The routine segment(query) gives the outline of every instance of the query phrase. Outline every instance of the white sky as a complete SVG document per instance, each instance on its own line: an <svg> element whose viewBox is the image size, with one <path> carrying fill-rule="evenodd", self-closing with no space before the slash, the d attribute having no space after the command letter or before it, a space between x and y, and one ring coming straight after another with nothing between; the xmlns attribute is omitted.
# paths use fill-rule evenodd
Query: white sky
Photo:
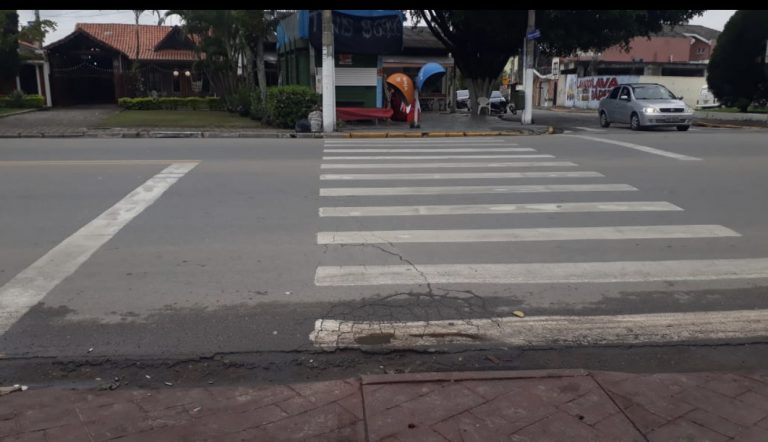
<svg viewBox="0 0 768 442"><path fill-rule="evenodd" d="M131 10L41 10L41 18L54 20L58 26L56 31L49 34L46 38L45 44L51 43L64 37L73 31L76 23L80 22L89 23L134 23L134 16ZM709 27L721 31L728 20L736 10L708 10L703 16L694 18L690 23ZM140 18L140 24L157 24L157 17L150 11L145 11ZM25 23L34 19L34 10L18 10L20 23ZM172 16L166 21L167 25L179 25L179 16ZM164 13L165 9L160 11Z"/></svg>
<svg viewBox="0 0 768 442"><path fill-rule="evenodd" d="M76 23L123 23L132 24L136 22L132 10L40 10L40 15L41 19L50 19L57 23L57 30L47 35L44 44L48 44L58 40L68 35L73 32ZM157 24L157 17L151 10L147 10L140 16L140 24ZM20 24L25 24L29 21L34 20L34 10L18 10ZM170 16L165 23L167 25L175 25L179 24L179 16ZM162 14L167 10L161 10Z"/></svg>

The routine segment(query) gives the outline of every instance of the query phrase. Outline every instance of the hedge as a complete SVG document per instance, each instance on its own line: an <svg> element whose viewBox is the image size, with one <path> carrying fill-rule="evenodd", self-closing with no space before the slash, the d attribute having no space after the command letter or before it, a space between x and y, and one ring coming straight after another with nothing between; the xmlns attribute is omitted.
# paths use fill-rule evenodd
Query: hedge
<svg viewBox="0 0 768 442"><path fill-rule="evenodd" d="M294 128L297 121L303 119L307 118L308 114L318 105L319 99L319 95L308 87L304 86L291 85L289 86L273 87L269 88L267 93L265 122L269 124L278 126L284 128Z"/></svg>
<svg viewBox="0 0 768 442"><path fill-rule="evenodd" d="M193 110L203 109L214 110L224 110L224 101L219 97L164 97L160 98L146 97L139 97L135 98L123 97L118 99L119 106L129 110L176 110L180 108L187 108Z"/></svg>
<svg viewBox="0 0 768 442"><path fill-rule="evenodd" d="M41 108L45 106L45 100L43 96L37 95L29 95L14 94L0 98L0 107L17 108Z"/></svg>

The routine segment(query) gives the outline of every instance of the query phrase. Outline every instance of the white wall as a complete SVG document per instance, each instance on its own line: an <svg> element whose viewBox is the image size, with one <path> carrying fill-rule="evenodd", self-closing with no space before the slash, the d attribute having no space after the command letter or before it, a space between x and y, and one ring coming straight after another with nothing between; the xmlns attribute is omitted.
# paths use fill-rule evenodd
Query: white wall
<svg viewBox="0 0 768 442"><path fill-rule="evenodd" d="M691 107L695 107L696 103L701 91L701 87L706 85L706 77L688 77L666 76L644 76L639 76L639 82L654 83L662 84L677 96L683 96L686 104Z"/></svg>

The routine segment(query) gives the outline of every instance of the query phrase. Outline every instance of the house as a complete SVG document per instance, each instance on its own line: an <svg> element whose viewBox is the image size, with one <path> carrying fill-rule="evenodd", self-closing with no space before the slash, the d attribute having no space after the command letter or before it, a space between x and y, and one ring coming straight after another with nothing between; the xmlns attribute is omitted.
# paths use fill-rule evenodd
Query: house
<svg viewBox="0 0 768 442"><path fill-rule="evenodd" d="M116 103L119 97L156 94L160 96L185 96L206 95L210 92L208 81L194 66L195 59L194 44L178 26L78 23L72 33L62 39L48 45L46 49L51 67L50 74L53 104L57 106L104 103ZM141 79L140 83L133 81L130 73L133 66L137 61Z"/></svg>
<svg viewBox="0 0 768 442"><path fill-rule="evenodd" d="M385 104L384 84L388 76L400 72L414 79L421 66L429 62L439 63L450 72L455 65L447 50L426 27L415 28L404 26L402 13L398 10L333 10L336 101L338 107L382 108ZM318 92L322 92L322 61L320 43L321 26L320 11L302 10L281 20L277 30L277 49L280 68L280 84L296 84L309 86ZM448 79L444 80L432 94L445 94Z"/></svg>
<svg viewBox="0 0 768 442"><path fill-rule="evenodd" d="M646 37L636 37L629 42L630 51L626 52L617 45L598 53L581 53L571 57L560 58L561 73L578 73L581 77L590 73L590 65L594 63L593 73L597 75L644 75L667 76L705 76L707 64L720 32L700 25L679 25L675 26L665 26L663 30L650 36L650 39Z"/></svg>
<svg viewBox="0 0 768 442"><path fill-rule="evenodd" d="M39 44L18 40L18 51L20 64L18 73L15 78L10 81L0 84L0 95L6 95L15 90L17 90L27 95L40 95L45 98L47 106L51 106L51 102L49 78L48 74L49 70L49 65L46 59L45 54Z"/></svg>
<svg viewBox="0 0 768 442"><path fill-rule="evenodd" d="M685 103L692 107L699 104L702 86L706 86L705 76L708 62L720 32L700 25L679 25L675 26L664 26L663 30L648 37L636 37L630 41L628 53L617 45L600 52L582 52L566 57L539 57L536 64L538 72L543 75L553 74L555 78L534 78L533 100L536 105L596 108L600 99L607 95L615 84L625 82L644 82L665 84L673 93L684 97Z"/></svg>

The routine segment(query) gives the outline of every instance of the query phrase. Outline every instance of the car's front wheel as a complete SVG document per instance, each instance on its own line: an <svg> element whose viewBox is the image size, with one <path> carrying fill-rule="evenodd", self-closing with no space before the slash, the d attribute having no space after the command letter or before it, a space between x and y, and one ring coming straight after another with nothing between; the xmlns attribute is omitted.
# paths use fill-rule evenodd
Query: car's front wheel
<svg viewBox="0 0 768 442"><path fill-rule="evenodd" d="M688 131L690 126L688 125L678 125L676 127L678 131Z"/></svg>
<svg viewBox="0 0 768 442"><path fill-rule="evenodd" d="M630 120L630 128L635 131L640 130L641 126L638 114L634 113L632 113Z"/></svg>
<svg viewBox="0 0 768 442"><path fill-rule="evenodd" d="M604 128L608 128L610 126L610 122L607 117L607 114L603 111L601 111L599 116L600 118L600 126Z"/></svg>

